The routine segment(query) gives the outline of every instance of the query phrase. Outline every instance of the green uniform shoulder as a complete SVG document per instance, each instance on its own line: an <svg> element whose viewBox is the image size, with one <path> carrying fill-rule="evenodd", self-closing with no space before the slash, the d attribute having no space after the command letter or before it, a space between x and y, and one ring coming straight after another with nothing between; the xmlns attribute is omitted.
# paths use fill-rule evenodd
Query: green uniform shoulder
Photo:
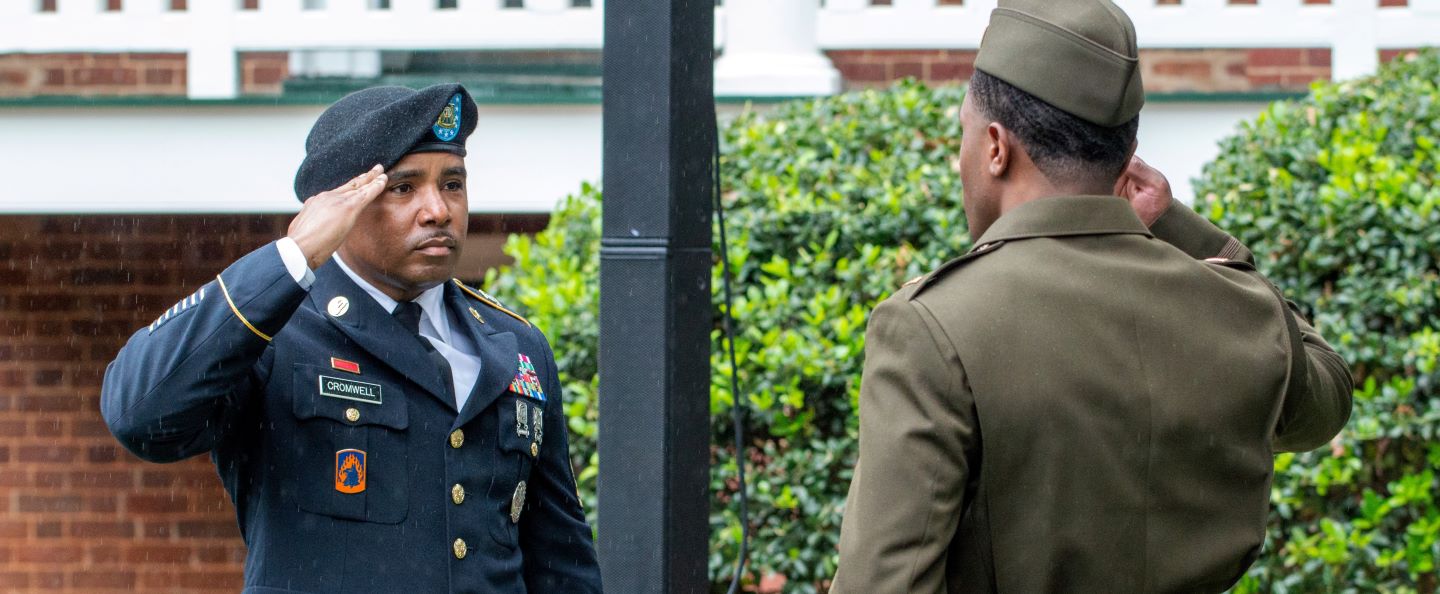
<svg viewBox="0 0 1440 594"><path fill-rule="evenodd" d="M908 299L913 299L942 279L954 274L966 264L995 251L1006 242L1002 240L987 243L977 246L964 255L949 261L930 273L907 282L903 288L909 291Z"/></svg>
<svg viewBox="0 0 1440 594"><path fill-rule="evenodd" d="M525 318L507 308L496 299L481 289L469 287L457 279L452 279L455 285L468 297L483 304L492 309L512 317L529 327L533 326ZM484 318L477 311L472 308L470 313L484 324Z"/></svg>

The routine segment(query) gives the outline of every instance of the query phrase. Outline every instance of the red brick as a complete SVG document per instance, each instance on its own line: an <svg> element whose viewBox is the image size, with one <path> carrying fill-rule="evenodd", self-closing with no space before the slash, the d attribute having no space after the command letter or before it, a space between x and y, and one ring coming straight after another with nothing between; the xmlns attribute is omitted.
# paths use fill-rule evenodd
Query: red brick
<svg viewBox="0 0 1440 594"><path fill-rule="evenodd" d="M0 539L20 540L25 538L29 531L28 524L22 521L0 521Z"/></svg>
<svg viewBox="0 0 1440 594"><path fill-rule="evenodd" d="M56 418L44 418L35 420L33 425L32 432L35 436L50 438L60 436L64 434L64 420Z"/></svg>
<svg viewBox="0 0 1440 594"><path fill-rule="evenodd" d="M122 559L120 547L112 544L104 544L88 548L87 554L89 566L102 565L116 565L120 564Z"/></svg>
<svg viewBox="0 0 1440 594"><path fill-rule="evenodd" d="M27 85L29 81L30 72L28 70L10 69L0 69L0 88L9 86L16 87L21 87Z"/></svg>
<svg viewBox="0 0 1440 594"><path fill-rule="evenodd" d="M942 61L930 63L927 80L939 82L958 81L966 81L973 77L974 73L973 62L962 62Z"/></svg>
<svg viewBox="0 0 1440 594"><path fill-rule="evenodd" d="M58 492L62 490L65 484L65 478L64 473L52 471L37 471L34 476L34 485L46 491L53 492Z"/></svg>
<svg viewBox="0 0 1440 594"><path fill-rule="evenodd" d="M271 85L278 84L284 81L286 77L286 69L277 67L257 67L252 70L252 75L251 82L258 85Z"/></svg>
<svg viewBox="0 0 1440 594"><path fill-rule="evenodd" d="M52 496L40 495L18 495L19 511L27 513L43 513L50 512L67 513L78 512L82 510L82 498L77 495L56 495Z"/></svg>
<svg viewBox="0 0 1440 594"><path fill-rule="evenodd" d="M189 500L187 496L170 493L165 495L128 495L126 502L126 508L128 513L143 513L147 514L181 512L186 511L189 506Z"/></svg>
<svg viewBox="0 0 1440 594"><path fill-rule="evenodd" d="M1401 7L1408 6L1408 0L1380 0L1379 6L1384 7Z"/></svg>
<svg viewBox="0 0 1440 594"><path fill-rule="evenodd" d="M29 573L18 571L0 571L0 588L9 590L18 589L24 589L30 587L30 577Z"/></svg>
<svg viewBox="0 0 1440 594"><path fill-rule="evenodd" d="M39 538L45 539L61 537L62 533L61 523L57 521L41 522L36 524L35 535Z"/></svg>
<svg viewBox="0 0 1440 594"><path fill-rule="evenodd" d="M126 562L133 564L181 564L186 563L190 560L191 552L191 547L174 545L140 545L129 548L125 554Z"/></svg>
<svg viewBox="0 0 1440 594"><path fill-rule="evenodd" d="M176 71L168 69L158 68L149 68L145 70L145 83L152 85L169 85L174 84L177 77Z"/></svg>
<svg viewBox="0 0 1440 594"><path fill-rule="evenodd" d="M1306 62L1309 66L1323 67L1330 67L1332 63L1332 50L1328 48L1313 48L1305 50Z"/></svg>
<svg viewBox="0 0 1440 594"><path fill-rule="evenodd" d="M25 412L37 413L76 412L81 410L81 399L77 396L20 396L16 403L16 409Z"/></svg>
<svg viewBox="0 0 1440 594"><path fill-rule="evenodd" d="M64 371L57 369L43 369L35 371L34 378L34 384L37 386L54 386L62 384L64 380Z"/></svg>
<svg viewBox="0 0 1440 594"><path fill-rule="evenodd" d="M896 79L909 77L922 78L925 74L925 64L918 62L900 62L892 65L891 76Z"/></svg>
<svg viewBox="0 0 1440 594"><path fill-rule="evenodd" d="M111 434L102 420L96 419L78 419L71 423L71 435L77 437L109 437ZM0 435L3 435L3 431L0 431Z"/></svg>
<svg viewBox="0 0 1440 594"><path fill-rule="evenodd" d="M107 489L128 489L132 487L134 482L133 471L127 469L120 471L96 471L92 470L72 471L70 477L72 487L76 489L96 488Z"/></svg>
<svg viewBox="0 0 1440 594"><path fill-rule="evenodd" d="M80 538L98 538L102 537L125 538L131 538L135 533L135 528L133 522L123 521L113 521L109 522L99 521L78 521L70 523L69 536Z"/></svg>
<svg viewBox="0 0 1440 594"><path fill-rule="evenodd" d="M869 82L888 82L887 70L885 64L861 63L853 64L836 64L837 68L841 73L843 78L848 81Z"/></svg>
<svg viewBox="0 0 1440 594"><path fill-rule="evenodd" d="M86 456L87 461L93 463L105 463L117 461L119 449L118 446L106 445L87 447Z"/></svg>
<svg viewBox="0 0 1440 594"><path fill-rule="evenodd" d="M118 511L118 504L117 497L113 496L94 496L86 498L85 503L85 507L87 511L101 513L112 513Z"/></svg>
<svg viewBox="0 0 1440 594"><path fill-rule="evenodd" d="M1155 74L1196 77L1210 77L1214 71L1211 63L1206 61L1172 61L1168 62L1161 62L1154 65Z"/></svg>
<svg viewBox="0 0 1440 594"><path fill-rule="evenodd" d="M78 457L80 448L73 446L29 445L21 445L19 449L18 460L23 463L69 463L75 461Z"/></svg>
<svg viewBox="0 0 1440 594"><path fill-rule="evenodd" d="M233 538L239 535L238 528L233 520L222 521L218 520L209 520L207 521L182 521L178 523L178 533L181 538Z"/></svg>
<svg viewBox="0 0 1440 594"><path fill-rule="evenodd" d="M187 589L223 590L228 591L236 590L243 581L243 574L238 571L212 571L201 572L188 572L180 575L180 586Z"/></svg>
<svg viewBox="0 0 1440 594"><path fill-rule="evenodd" d="M1306 50L1295 48L1264 48L1248 50L1247 63L1253 66L1301 66L1306 64Z"/></svg>
<svg viewBox="0 0 1440 594"><path fill-rule="evenodd" d="M134 68L108 67L97 67L95 68L82 68L72 71L74 84L79 86L124 85L135 85L138 79L137 72Z"/></svg>
<svg viewBox="0 0 1440 594"><path fill-rule="evenodd" d="M64 573L55 572L35 572L31 574L34 587L50 590L57 590L65 587Z"/></svg>
<svg viewBox="0 0 1440 594"><path fill-rule="evenodd" d="M136 581L136 576L134 572L119 570L83 570L71 574L72 585L77 588L106 588L129 589L134 588Z"/></svg>
<svg viewBox="0 0 1440 594"><path fill-rule="evenodd" d="M14 554L15 560L20 563L51 564L78 563L83 559L83 552L81 548L72 546L25 546L17 549Z"/></svg>

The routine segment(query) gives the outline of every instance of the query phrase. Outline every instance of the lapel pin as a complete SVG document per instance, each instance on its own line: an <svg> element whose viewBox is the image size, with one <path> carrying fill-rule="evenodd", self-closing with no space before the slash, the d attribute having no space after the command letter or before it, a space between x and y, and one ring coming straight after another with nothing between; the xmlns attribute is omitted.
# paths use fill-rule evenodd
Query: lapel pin
<svg viewBox="0 0 1440 594"><path fill-rule="evenodd" d="M342 317L348 310L350 305L348 299L343 296L338 296L329 301L327 308L327 312L334 317Z"/></svg>
<svg viewBox="0 0 1440 594"><path fill-rule="evenodd" d="M486 323L485 322L478 311L474 308L470 306L469 312L474 318L482 324Z"/></svg>

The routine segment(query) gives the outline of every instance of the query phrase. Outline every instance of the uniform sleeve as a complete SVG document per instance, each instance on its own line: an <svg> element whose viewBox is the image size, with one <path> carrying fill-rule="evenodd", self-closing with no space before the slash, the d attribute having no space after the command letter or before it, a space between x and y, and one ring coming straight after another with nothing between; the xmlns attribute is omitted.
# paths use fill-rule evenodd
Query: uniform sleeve
<svg viewBox="0 0 1440 594"><path fill-rule="evenodd" d="M1299 334L1298 340L1292 341L1303 358L1302 365L1297 367L1301 376L1291 380L1297 387L1288 391L1275 429L1274 446L1279 451L1306 451L1323 445L1336 435L1348 421L1352 406L1352 380L1347 363L1300 314L1294 304L1286 302ZM1172 201L1171 207L1150 227L1156 237L1171 244L1197 259L1222 258L1254 264L1254 254L1237 240L1194 211L1177 201Z"/></svg>
<svg viewBox="0 0 1440 594"><path fill-rule="evenodd" d="M211 450L219 440L220 421L228 402L249 390L252 369L303 299L306 293L292 278L273 242L241 258L194 294L182 301L153 323L135 333L106 369L101 392L101 412L110 430L127 449L143 459L159 462L177 461Z"/></svg>
<svg viewBox="0 0 1440 594"><path fill-rule="evenodd" d="M859 457L846 502L841 532L839 565L831 592L837 594L864 594L882 592L937 593L947 591L945 566L949 547L966 506L965 491L978 455L979 439L974 403L956 351L921 305L894 296L876 308L867 327L866 360L861 382Z"/></svg>
<svg viewBox="0 0 1440 594"><path fill-rule="evenodd" d="M562 391L551 348L545 343L546 380L545 441L528 483L527 506L520 522L520 540L524 561L524 576L528 592L600 593L601 589L600 573L592 533L579 500L570 460Z"/></svg>

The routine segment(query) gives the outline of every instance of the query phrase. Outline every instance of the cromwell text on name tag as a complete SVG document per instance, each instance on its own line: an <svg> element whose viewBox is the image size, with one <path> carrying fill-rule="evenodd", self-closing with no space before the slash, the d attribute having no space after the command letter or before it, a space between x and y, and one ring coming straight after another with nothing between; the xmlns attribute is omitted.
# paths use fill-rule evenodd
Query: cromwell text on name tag
<svg viewBox="0 0 1440 594"><path fill-rule="evenodd" d="M376 384L328 376L320 375L318 379L320 395L375 404L382 404L382 390L380 385Z"/></svg>

